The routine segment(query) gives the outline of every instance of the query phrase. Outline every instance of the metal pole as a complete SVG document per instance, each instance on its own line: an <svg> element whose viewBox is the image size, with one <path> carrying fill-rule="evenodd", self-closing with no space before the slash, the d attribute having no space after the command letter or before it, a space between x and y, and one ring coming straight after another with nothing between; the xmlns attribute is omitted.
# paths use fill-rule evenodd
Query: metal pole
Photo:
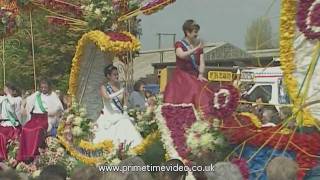
<svg viewBox="0 0 320 180"><path fill-rule="evenodd" d="M29 13L30 21L31 38L32 48L32 56L33 66L34 82L34 88L36 92L37 89L36 76L36 72L35 59L34 44L33 28L32 17L32 13L30 9Z"/></svg>
<svg viewBox="0 0 320 180"><path fill-rule="evenodd" d="M6 69L5 64L6 66L5 61L5 40L3 37L2 42L3 49L2 58L3 72L3 87L5 87L6 79Z"/></svg>
<svg viewBox="0 0 320 180"><path fill-rule="evenodd" d="M158 33L158 49L161 49L161 33Z"/></svg>

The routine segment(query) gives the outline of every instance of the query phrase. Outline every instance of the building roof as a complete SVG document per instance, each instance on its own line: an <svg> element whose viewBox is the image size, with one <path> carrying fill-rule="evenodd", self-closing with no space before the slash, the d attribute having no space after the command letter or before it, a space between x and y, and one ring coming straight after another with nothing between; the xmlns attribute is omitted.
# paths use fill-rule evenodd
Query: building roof
<svg viewBox="0 0 320 180"><path fill-rule="evenodd" d="M270 58L279 56L279 50L275 49L267 50L245 51L227 42L218 42L212 43L206 45L204 49L204 57L207 63L212 61L213 63L225 61L233 61L242 60L247 62L250 61L256 61L258 57L260 61L261 60L270 60ZM144 51L140 52L139 56L135 58L134 63L134 79L137 80L144 77L148 74L154 74L154 69L153 64L165 63L166 64L174 64L176 59L175 55L174 48L170 48L168 49L164 49ZM237 66L246 65L239 62L241 64L236 64Z"/></svg>

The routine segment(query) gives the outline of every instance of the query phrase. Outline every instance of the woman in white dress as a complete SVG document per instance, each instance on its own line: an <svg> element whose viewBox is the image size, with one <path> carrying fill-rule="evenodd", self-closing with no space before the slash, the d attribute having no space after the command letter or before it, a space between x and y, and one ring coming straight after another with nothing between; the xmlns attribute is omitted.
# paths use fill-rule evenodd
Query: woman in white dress
<svg viewBox="0 0 320 180"><path fill-rule="evenodd" d="M132 123L129 116L127 114L124 107L121 102L122 102L124 91L123 87L120 90L119 76L117 68L111 64L107 66L104 70L105 77L107 78L107 83L102 85L100 88L100 93L103 101L104 107L102 111L100 116L97 121L97 127L95 133L94 143L98 143L107 140L112 140L114 144L124 143L129 144L133 147L141 143L142 139L140 134Z"/></svg>

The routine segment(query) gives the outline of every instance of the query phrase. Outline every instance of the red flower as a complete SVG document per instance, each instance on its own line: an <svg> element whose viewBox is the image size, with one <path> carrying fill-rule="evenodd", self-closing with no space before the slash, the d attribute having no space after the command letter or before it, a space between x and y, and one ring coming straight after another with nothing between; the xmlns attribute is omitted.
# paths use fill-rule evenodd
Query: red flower
<svg viewBox="0 0 320 180"><path fill-rule="evenodd" d="M299 29L307 38L312 39L318 39L320 36L320 31L315 31L317 30L312 29L312 27L319 28L320 26L320 21L319 17L320 13L320 4L314 0L300 0L299 3L298 7L297 20L297 25ZM308 21L309 18L309 23Z"/></svg>

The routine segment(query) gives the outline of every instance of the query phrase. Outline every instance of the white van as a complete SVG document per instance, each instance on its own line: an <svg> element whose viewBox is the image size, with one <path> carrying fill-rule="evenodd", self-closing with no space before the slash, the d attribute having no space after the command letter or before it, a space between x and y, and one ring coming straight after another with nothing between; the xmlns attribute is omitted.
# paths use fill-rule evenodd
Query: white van
<svg viewBox="0 0 320 180"><path fill-rule="evenodd" d="M251 87L246 91L244 95L247 101L255 102L257 98L262 98L264 103L268 103L275 106L278 111L280 107L279 105L290 104L290 100L284 85L283 80L283 75L282 70L278 67L269 67L267 68L262 68L246 69L242 70L240 78L240 83L251 84Z"/></svg>

